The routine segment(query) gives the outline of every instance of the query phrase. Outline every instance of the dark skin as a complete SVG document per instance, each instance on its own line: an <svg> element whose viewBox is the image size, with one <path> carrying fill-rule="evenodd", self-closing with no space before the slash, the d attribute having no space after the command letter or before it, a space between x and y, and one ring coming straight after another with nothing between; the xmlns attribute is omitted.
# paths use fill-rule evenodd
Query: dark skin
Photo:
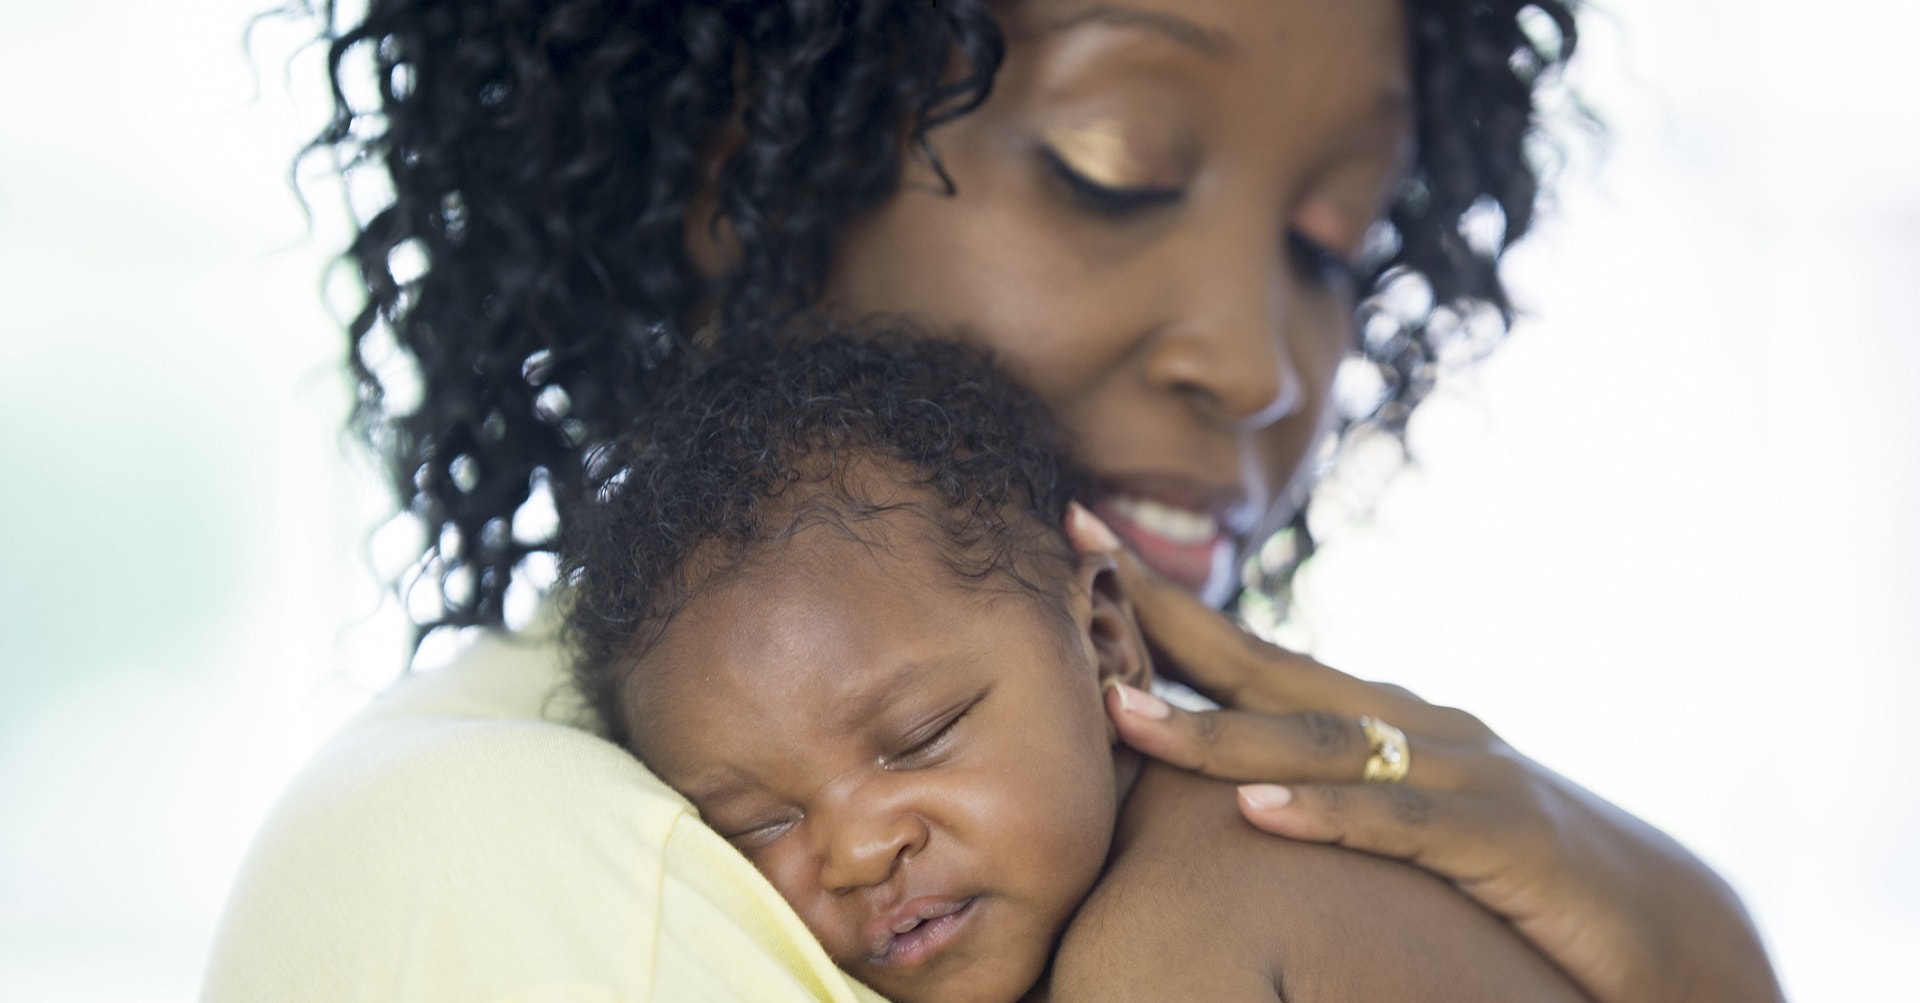
<svg viewBox="0 0 1920 1003"><path fill-rule="evenodd" d="M1290 484L1320 432L1333 375L1352 338L1353 282L1345 272L1392 195L1411 148L1411 93L1402 13L1397 1L1251 3L1044 3L1013 5L1007 12L1008 55L986 105L927 136L958 191L951 197L925 162L910 157L903 191L844 235L825 300L833 310L907 312L991 346L1074 433L1078 455L1102 481L1092 503L1139 554L1189 590L1218 598L1233 579L1228 551L1278 528Z"/></svg>
<svg viewBox="0 0 1920 1003"><path fill-rule="evenodd" d="M1269 838L1242 820L1234 786L1149 759L1129 793L1116 826L1108 868L1063 933L1046 983L1027 998L1048 1001L1285 1000L1581 1001L1590 998L1500 919L1471 903L1441 879L1375 856ZM1130 554L1084 546L1103 539L1097 519L1075 505L1068 522L1077 545L1113 562L1110 588L1127 627L1126 643L1108 643L1105 700L1118 721L1146 694L1154 670L1127 585L1179 590L1154 577Z"/></svg>
<svg viewBox="0 0 1920 1003"><path fill-rule="evenodd" d="M1006 582L962 583L947 570L928 524L901 510L848 531L815 526L761 546L742 569L700 586L622 683L621 699L636 753L766 876L839 966L899 1003L1000 1003L1020 997L1045 971L1050 945L1101 872L1125 780L1102 707L1096 666L1109 659L1121 619L1111 594L1076 587L1064 618ZM897 505L918 501L876 480L870 490ZM1111 562L1089 558L1088 579Z"/></svg>
<svg viewBox="0 0 1920 1003"><path fill-rule="evenodd" d="M1122 738L1147 754L1219 779L1290 783L1288 804L1242 796L1241 815L1263 831L1389 856L1430 872L1510 923L1598 1000L1775 999L1781 995L1753 926L1722 880L1669 838L1526 759L1466 713L1431 706L1394 687L1362 683L1294 653L1245 647L1233 625L1190 597L1222 598L1234 560L1286 518L1306 458L1323 432L1334 371L1353 340L1352 286L1340 277L1398 185L1413 133L1404 12L1396 0L1035 0L1004 6L1008 56L987 104L927 135L958 190L951 195L922 157L908 156L902 190L842 235L825 304L846 314L900 310L987 344L1054 409L1103 483L1094 504L1165 588L1141 597L1147 631L1175 669L1233 709L1220 715L1114 716ZM1359 714L1378 716L1408 733L1415 766L1403 787L1360 787ZM689 222L690 253L715 273L729 260L725 232L712 239L710 203ZM1397 962L1355 953L1354 966Z"/></svg>
<svg viewBox="0 0 1920 1003"><path fill-rule="evenodd" d="M1468 902L1437 878L1382 859L1269 838L1238 819L1233 786L1155 763L1145 770L1121 817L1109 870L1067 930L1056 955L1046 998L1052 1001L1269 1000L1375 1000L1578 1001L1587 998L1499 920Z"/></svg>
<svg viewBox="0 0 1920 1003"><path fill-rule="evenodd" d="M866 486L899 508L854 530L808 528L751 556L744 567L700 588L629 675L622 696L640 755L760 868L840 966L901 1003L1002 1003L1013 1000L1211 999L1580 1000L1578 991L1502 923L1430 876L1386 860L1266 837L1237 818L1232 786L1152 763L1120 743L1101 710L1102 685L1149 683L1149 658L1109 556L1087 555L1070 571L1039 569L1057 595L1038 595L1007 582L955 580L908 493L875 479ZM1406 962L1354 964L1354 940L1371 959Z"/></svg>
<svg viewBox="0 0 1920 1003"><path fill-rule="evenodd" d="M1469 713L1426 703L1402 688L1355 679L1299 654L1260 641L1129 555L1095 517L1077 510L1068 527L1082 551L1109 555L1161 665L1232 709L1208 713L1184 712L1137 690L1108 694L1108 709L1126 743L1178 768L1239 783L1238 812L1260 830L1418 864L1483 905L1561 966L1593 998L1607 1000L1778 1000L1784 997L1746 912L1730 888L1671 838L1514 751ZM1412 769L1403 784L1356 785L1369 751L1354 717L1362 713L1404 723L1415 739ZM1603 887L1600 882L1624 834L1637 852L1626 889ZM1549 860L1573 850L1587 874L1551 874ZM1267 782L1280 759L1303 781L1281 787ZM1536 886L1520 879L1531 871L1548 872L1554 880ZM1474 833L1474 839L1448 840L1448 829ZM1348 941L1358 965L1361 942Z"/></svg>

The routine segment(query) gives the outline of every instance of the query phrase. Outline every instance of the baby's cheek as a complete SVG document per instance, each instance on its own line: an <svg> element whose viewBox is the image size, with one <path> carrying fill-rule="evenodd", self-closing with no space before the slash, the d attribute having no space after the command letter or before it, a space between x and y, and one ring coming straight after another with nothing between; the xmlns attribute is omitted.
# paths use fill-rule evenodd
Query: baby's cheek
<svg viewBox="0 0 1920 1003"><path fill-rule="evenodd" d="M1117 818L1117 798L1111 754L1104 748L1079 753L1050 802L1052 824L1050 857L1058 875L1059 895L1066 901L1069 914L1091 887L1105 862Z"/></svg>
<svg viewBox="0 0 1920 1003"><path fill-rule="evenodd" d="M810 888L803 876L807 863L794 840L776 842L749 855L750 860L800 918L809 931L821 942L835 962L843 967L864 956L848 939L847 931L834 912L834 902L820 893L816 883Z"/></svg>

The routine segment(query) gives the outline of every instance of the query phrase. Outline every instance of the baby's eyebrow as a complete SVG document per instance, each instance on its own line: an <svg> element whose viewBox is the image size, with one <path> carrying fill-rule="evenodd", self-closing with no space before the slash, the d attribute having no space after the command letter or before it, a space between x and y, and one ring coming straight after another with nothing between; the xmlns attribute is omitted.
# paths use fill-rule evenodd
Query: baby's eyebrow
<svg viewBox="0 0 1920 1003"><path fill-rule="evenodd" d="M700 776L688 782L676 785L685 797L697 804L728 801L748 793L758 785L753 777L731 765L723 765L707 771Z"/></svg>
<svg viewBox="0 0 1920 1003"><path fill-rule="evenodd" d="M976 664L982 656L980 652L971 648L963 648L927 657L903 660L887 670L879 672L844 694L840 708L840 724L848 730L859 729L872 723L905 693L916 692L919 688L916 684L925 678L967 668Z"/></svg>

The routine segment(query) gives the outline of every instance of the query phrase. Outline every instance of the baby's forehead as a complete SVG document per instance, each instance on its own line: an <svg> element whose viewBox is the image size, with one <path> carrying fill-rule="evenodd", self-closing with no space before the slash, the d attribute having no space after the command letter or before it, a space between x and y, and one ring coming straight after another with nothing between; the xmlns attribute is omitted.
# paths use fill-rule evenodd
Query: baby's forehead
<svg viewBox="0 0 1920 1003"><path fill-rule="evenodd" d="M733 674L756 689L783 689L785 681L825 663L834 671L790 692L787 698L814 706L848 695L840 691L912 660L954 660L981 637L948 637L927 628L961 617L972 619L984 633L1018 629L1037 619L1051 636L1034 635L1035 641L1059 648L1071 634L1075 560L1062 532L1023 506L965 508L949 504L934 487L905 476L900 464L853 453L821 458L807 476L764 498L741 534L722 533L695 545L675 570L677 601L655 611L616 690L634 724L727 701L706 681L717 665L742 668Z"/></svg>
<svg viewBox="0 0 1920 1003"><path fill-rule="evenodd" d="M1066 596L1039 594L1010 580L968 581L933 556L946 543L923 534L847 532L841 526L813 525L764 547L737 567L697 588L660 637L628 674L624 693L643 755L698 769L722 749L701 738L789 718L796 708L831 725L823 734L839 736L940 709L931 705L954 687L990 684L1018 673L1068 672L1074 654Z"/></svg>

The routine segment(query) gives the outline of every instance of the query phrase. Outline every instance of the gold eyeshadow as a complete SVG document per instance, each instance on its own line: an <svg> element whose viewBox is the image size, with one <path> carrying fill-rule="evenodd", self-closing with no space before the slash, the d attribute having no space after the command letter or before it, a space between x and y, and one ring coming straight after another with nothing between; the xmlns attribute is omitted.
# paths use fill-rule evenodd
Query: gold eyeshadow
<svg viewBox="0 0 1920 1003"><path fill-rule="evenodd" d="M1049 129L1043 135L1053 152L1072 169L1096 184L1114 188L1146 187L1156 183L1153 172L1130 148L1120 124L1112 120L1100 120L1088 123Z"/></svg>

